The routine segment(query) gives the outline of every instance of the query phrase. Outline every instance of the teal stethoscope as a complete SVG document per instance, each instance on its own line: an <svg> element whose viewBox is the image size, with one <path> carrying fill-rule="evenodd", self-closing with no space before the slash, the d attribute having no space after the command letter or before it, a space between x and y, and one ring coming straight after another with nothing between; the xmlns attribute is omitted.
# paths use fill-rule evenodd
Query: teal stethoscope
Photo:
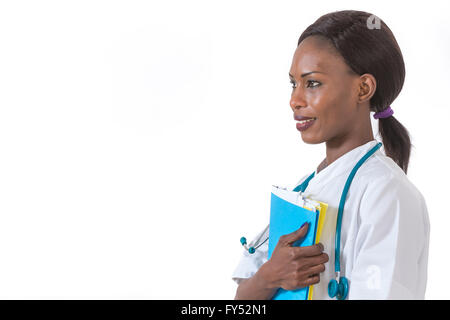
<svg viewBox="0 0 450 320"><path fill-rule="evenodd" d="M351 183L357 171L362 164L383 145L379 142L361 158L354 167L348 177L340 199L336 225L335 242L335 269L336 279L329 280L328 289L328 293L331 298L335 297L339 300L343 300L347 297L349 286L348 279L340 274L340 241L342 218L347 194ZM310 180L314 177L315 172L313 172L305 181L293 190L295 192L304 192L306 189ZM246 246L247 242L245 237L242 237L240 241L243 246L252 254L259 247L269 239L267 237L263 242L256 246L248 247ZM260 241L259 238L256 243Z"/></svg>

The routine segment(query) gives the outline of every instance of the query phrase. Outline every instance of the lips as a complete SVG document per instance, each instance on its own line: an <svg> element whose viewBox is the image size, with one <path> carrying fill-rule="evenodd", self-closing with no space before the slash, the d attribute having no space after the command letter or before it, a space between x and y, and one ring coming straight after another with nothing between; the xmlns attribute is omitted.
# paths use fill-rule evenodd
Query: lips
<svg viewBox="0 0 450 320"><path fill-rule="evenodd" d="M311 119L317 119L314 117L298 116L295 116L294 114L294 119L297 121L299 121Z"/></svg>
<svg viewBox="0 0 450 320"><path fill-rule="evenodd" d="M316 119L314 118L308 118L310 119L302 120L297 122L296 125L297 130L301 131L305 131L306 130L314 124Z"/></svg>

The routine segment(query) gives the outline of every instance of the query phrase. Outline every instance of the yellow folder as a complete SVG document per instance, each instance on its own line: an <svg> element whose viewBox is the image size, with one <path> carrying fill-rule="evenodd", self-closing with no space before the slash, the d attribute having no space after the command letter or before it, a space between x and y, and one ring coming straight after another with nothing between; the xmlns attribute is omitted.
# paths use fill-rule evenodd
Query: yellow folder
<svg viewBox="0 0 450 320"><path fill-rule="evenodd" d="M316 235L315 242L313 243L316 243L320 242L320 239L325 219L326 213L328 206L328 204L315 200L315 201L319 203L319 207L314 208L319 210L319 217ZM314 285L310 285L312 286L309 286L308 296L308 300L312 300L313 293L313 289Z"/></svg>

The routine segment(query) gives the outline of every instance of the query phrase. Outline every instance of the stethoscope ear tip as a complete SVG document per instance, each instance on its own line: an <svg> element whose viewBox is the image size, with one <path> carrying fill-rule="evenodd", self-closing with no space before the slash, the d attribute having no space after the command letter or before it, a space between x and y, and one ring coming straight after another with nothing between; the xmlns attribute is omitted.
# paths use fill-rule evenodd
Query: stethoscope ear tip
<svg viewBox="0 0 450 320"><path fill-rule="evenodd" d="M256 250L253 246L248 248L247 246L247 242L245 237L241 237L240 242L245 249L251 254L255 253L255 249Z"/></svg>

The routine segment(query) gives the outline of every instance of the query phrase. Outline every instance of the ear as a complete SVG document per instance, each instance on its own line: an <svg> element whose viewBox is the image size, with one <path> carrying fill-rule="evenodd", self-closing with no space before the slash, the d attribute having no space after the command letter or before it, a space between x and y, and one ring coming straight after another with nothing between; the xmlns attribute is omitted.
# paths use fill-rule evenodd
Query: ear
<svg viewBox="0 0 450 320"><path fill-rule="evenodd" d="M362 103L366 101L370 101L376 90L376 80L374 76L370 74L367 73L362 75L359 78L359 84L358 103Z"/></svg>

